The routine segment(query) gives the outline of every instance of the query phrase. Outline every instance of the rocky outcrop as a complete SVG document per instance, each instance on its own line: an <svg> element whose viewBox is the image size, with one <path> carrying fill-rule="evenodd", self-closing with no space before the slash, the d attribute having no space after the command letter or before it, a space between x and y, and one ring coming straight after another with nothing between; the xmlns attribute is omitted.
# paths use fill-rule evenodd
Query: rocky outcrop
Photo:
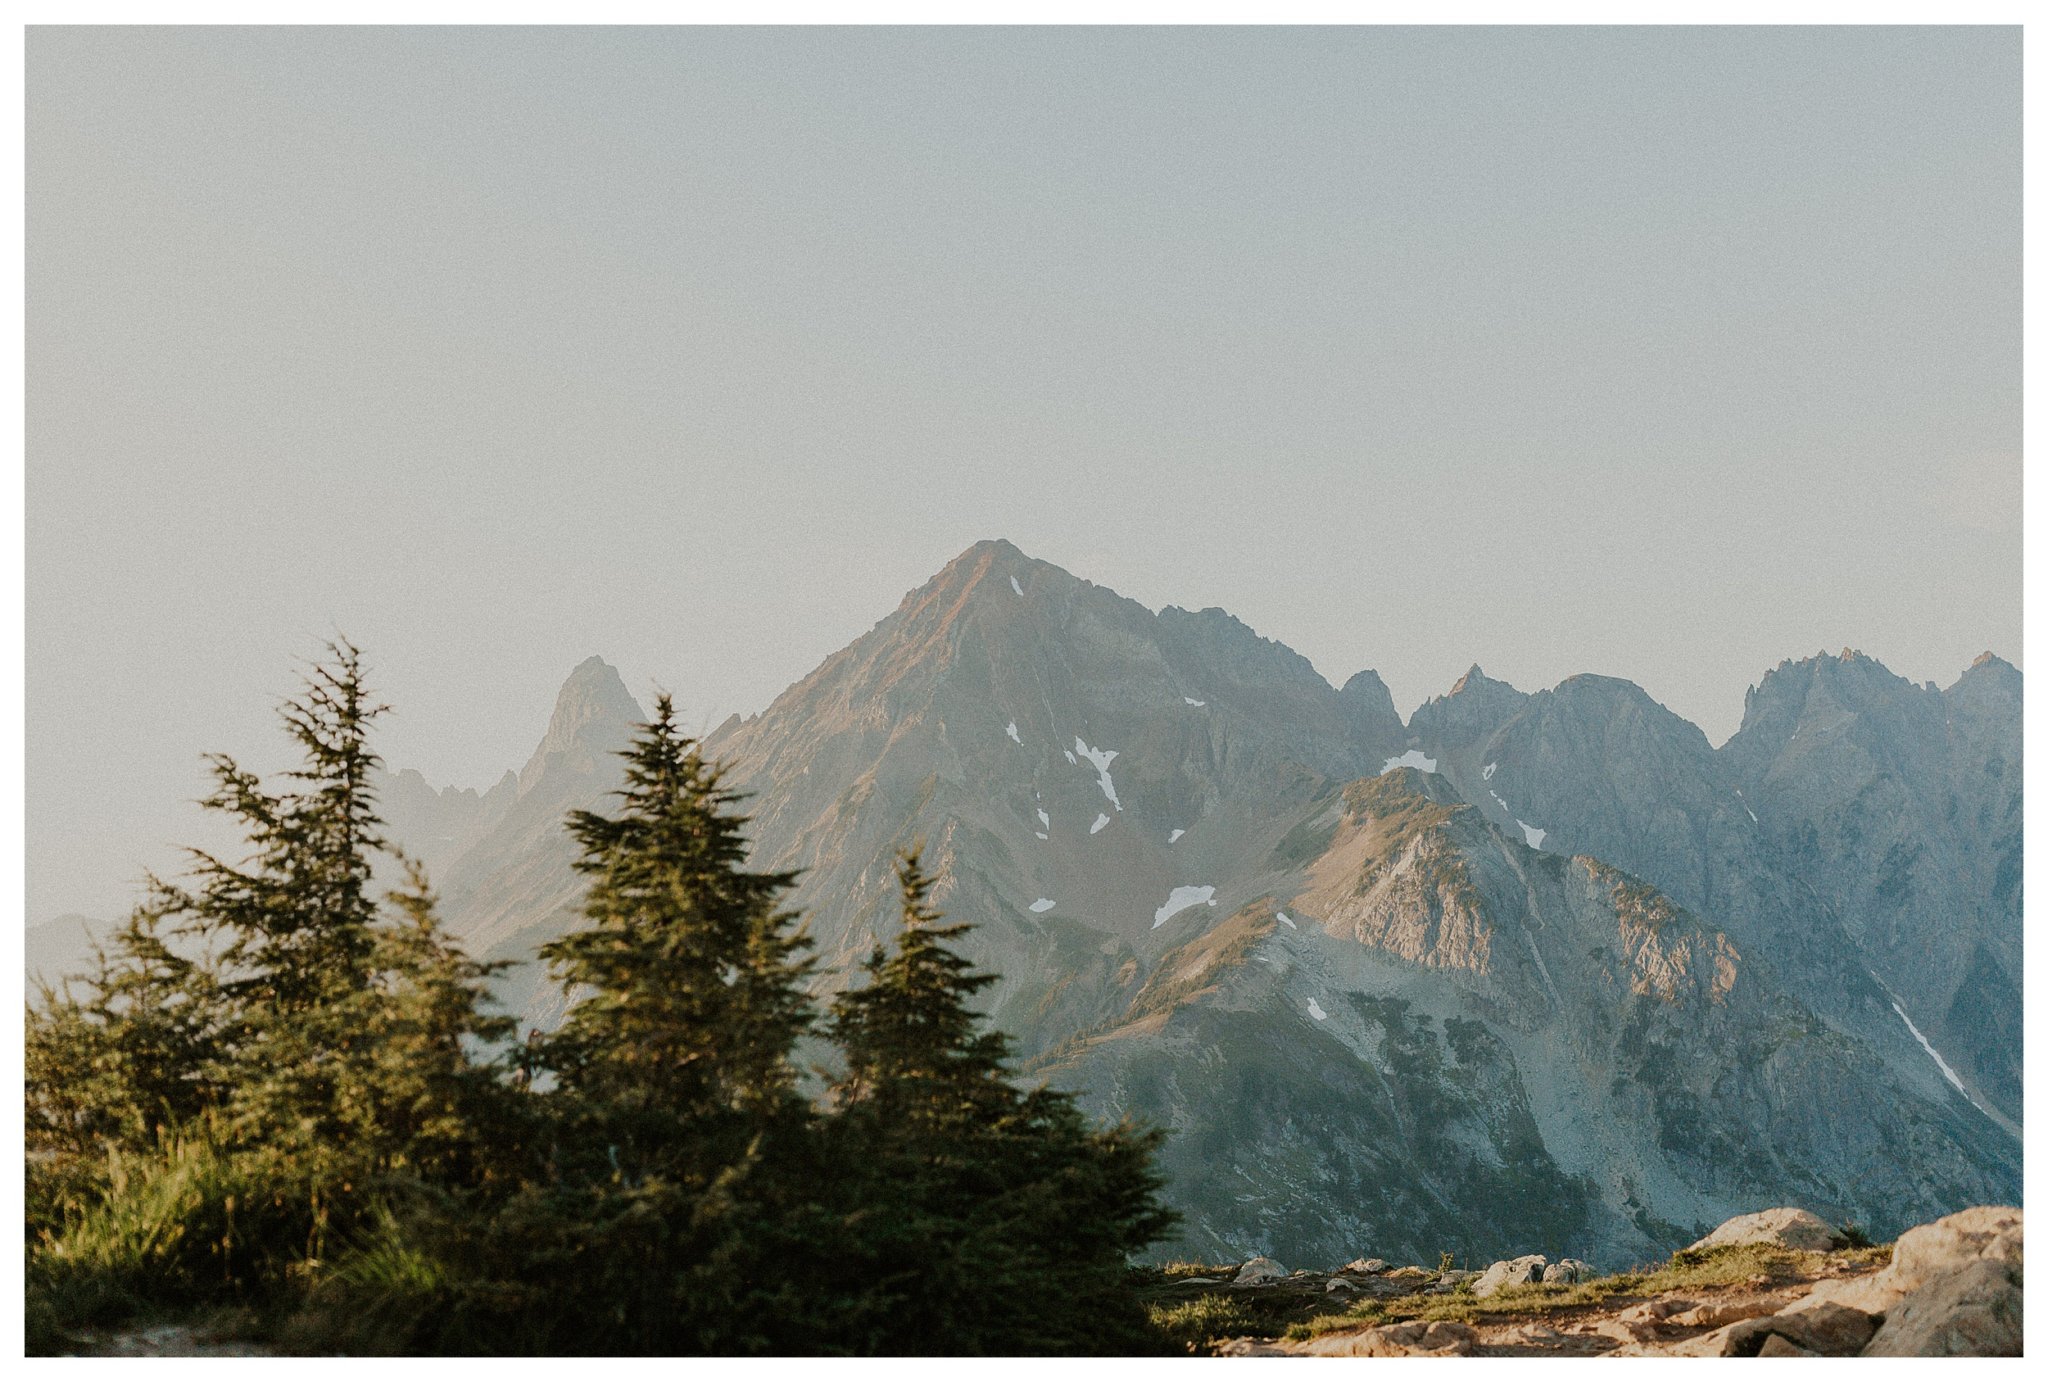
<svg viewBox="0 0 2048 1382"><path fill-rule="evenodd" d="M1494 1295L1507 1287L1541 1281L1547 1265L1546 1259L1540 1255L1525 1255L1513 1259L1497 1261L1485 1269L1471 1285L1471 1291L1474 1296L1483 1299Z"/></svg>
<svg viewBox="0 0 2048 1382"><path fill-rule="evenodd" d="M1997 1124L1996 1069L2017 1061L2017 1004L1970 999L2017 982L2018 671L1990 659L1930 704L1858 666L1772 675L1727 751L1623 680L1580 676L1532 696L1474 670L1403 726L1380 679L1363 672L1335 690L1307 661L1219 610L1150 610L999 542L978 543L758 715L726 722L705 741L747 799L757 867L790 869L829 987L894 925L891 858L919 838L947 913L972 924L971 959L1000 975L989 1010L1037 1074L1086 1092L1091 1111L1165 1125L1169 1194L1187 1228L1169 1252L1332 1261L1370 1242L1380 1251L1486 1262L1525 1244L1604 1261L1657 1257L1754 1204L1798 1202L1882 1236L1953 1206L2018 1195L2019 1143ZM601 802L618 780L614 753L642 713L609 666L578 666L528 765L485 793L434 792L415 776L390 779L393 810L447 864L434 870L450 926L486 958L519 960L577 922L582 889L562 813ZM1923 926L1946 907L1967 918L1972 947L1927 997L1863 966L1860 939ZM1866 887L1903 839L1884 812L1902 801L1925 849L1897 867L1911 906ZM544 1024L560 1003L529 962L506 979L506 1001ZM1809 749L1828 731L1863 755ZM1964 1005L1932 1026L1923 1007Z"/></svg>
<svg viewBox="0 0 2048 1382"><path fill-rule="evenodd" d="M1287 1269L1271 1258L1262 1256L1253 1258L1242 1265L1233 1277L1233 1283L1240 1285L1256 1285L1284 1279L1289 1275Z"/></svg>
<svg viewBox="0 0 2048 1382"><path fill-rule="evenodd" d="M1802 1251L1825 1251L1844 1245L1846 1240L1840 1232L1812 1213L1801 1208L1783 1207L1732 1217L1710 1233L1691 1244L1686 1251L1701 1252L1716 1248L1749 1245L1764 1245Z"/></svg>
<svg viewBox="0 0 2048 1382"><path fill-rule="evenodd" d="M1332 1334L1305 1344L1299 1352L1310 1356L1331 1357L1459 1357L1472 1355L1478 1344L1478 1333L1469 1326L1449 1321L1417 1322L1388 1325L1356 1332Z"/></svg>
<svg viewBox="0 0 2048 1382"><path fill-rule="evenodd" d="M2019 1353L2023 1288L2023 1211L2008 1207L1975 1207L1908 1231L1897 1242L1890 1265L1874 1276L1857 1282L1824 1284L1796 1309L1819 1309L1840 1305L1883 1317L1883 1325L1867 1351L1883 1357Z"/></svg>

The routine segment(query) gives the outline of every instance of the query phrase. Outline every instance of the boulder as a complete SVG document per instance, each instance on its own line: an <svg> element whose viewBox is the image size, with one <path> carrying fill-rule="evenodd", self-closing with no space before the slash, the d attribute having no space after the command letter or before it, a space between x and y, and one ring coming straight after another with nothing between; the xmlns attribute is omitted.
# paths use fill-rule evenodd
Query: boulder
<svg viewBox="0 0 2048 1382"><path fill-rule="evenodd" d="M1767 1337L1757 1356L1761 1358L1811 1358L1823 1356L1816 1352L1788 1342L1782 1335L1773 1334Z"/></svg>
<svg viewBox="0 0 2048 1382"><path fill-rule="evenodd" d="M1592 1279L1595 1273L1590 1265L1579 1259L1565 1258L1544 1268L1540 1279L1546 1283L1576 1283Z"/></svg>
<svg viewBox="0 0 2048 1382"><path fill-rule="evenodd" d="M2023 1354L2023 1289L2019 1264L2002 1260L1983 1259L1933 1279L1893 1308L1864 1352L1865 1356L1920 1357L1964 1357L2019 1356Z"/></svg>
<svg viewBox="0 0 2048 1382"><path fill-rule="evenodd" d="M1873 1275L1852 1280L1823 1282L1790 1310L1802 1310L1826 1304L1843 1304L1875 1314L1886 1313L1936 1279L1984 1260L2019 1265L2023 1255L2023 1212L2018 1208L1978 1206L1908 1230L1895 1245L1891 1264Z"/></svg>
<svg viewBox="0 0 2048 1382"><path fill-rule="evenodd" d="M1269 1257L1257 1256L1244 1263L1235 1275L1233 1284L1244 1285L1263 1284L1284 1279L1289 1275L1283 1266Z"/></svg>
<svg viewBox="0 0 2048 1382"><path fill-rule="evenodd" d="M1341 1275L1330 1277L1324 1288L1326 1294L1335 1293L1355 1292L1360 1289L1359 1284Z"/></svg>
<svg viewBox="0 0 2048 1382"><path fill-rule="evenodd" d="M1701 1251L1726 1246L1765 1245L1801 1251L1826 1251L1845 1245L1846 1240L1836 1229L1805 1209L1785 1207L1766 1210L1729 1219L1705 1237L1690 1245L1687 1251Z"/></svg>
<svg viewBox="0 0 2048 1382"><path fill-rule="evenodd" d="M1878 1321L1862 1311L1831 1305L1798 1314L1765 1315L1744 1319L1663 1350L1673 1356L1719 1357L1759 1357L1772 1338L1780 1338L1803 1352L1788 1355L1781 1348L1769 1356L1850 1356L1858 1353L1872 1337Z"/></svg>
<svg viewBox="0 0 2048 1382"><path fill-rule="evenodd" d="M1488 1297L1508 1286L1540 1281L1547 1263L1543 1256L1533 1254L1493 1263L1473 1281L1472 1290L1475 1296Z"/></svg>
<svg viewBox="0 0 2048 1382"><path fill-rule="evenodd" d="M1469 1356L1478 1344L1478 1335L1470 1326L1444 1321L1411 1321L1355 1332L1326 1334L1302 1347L1301 1352L1318 1356L1388 1357L1427 1356Z"/></svg>
<svg viewBox="0 0 2048 1382"><path fill-rule="evenodd" d="M1376 1275L1386 1271L1388 1265L1383 1259L1375 1258L1354 1259L1342 1268L1342 1272L1366 1275Z"/></svg>

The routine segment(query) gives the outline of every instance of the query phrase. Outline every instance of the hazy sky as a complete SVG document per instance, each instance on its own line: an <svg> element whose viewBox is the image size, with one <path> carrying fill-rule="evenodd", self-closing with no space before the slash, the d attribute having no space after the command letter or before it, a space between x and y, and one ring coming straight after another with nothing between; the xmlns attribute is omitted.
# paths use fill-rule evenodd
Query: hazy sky
<svg viewBox="0 0 2048 1382"><path fill-rule="evenodd" d="M31 30L28 45L28 917L123 910L139 873L199 838L203 750L279 765L271 708L318 637L339 628L367 648L395 715L380 746L438 783L484 785L529 754L569 668L600 652L641 696L660 681L699 724L758 709L975 539L996 536L1154 607L1222 605L1337 680L1376 666L1405 714L1472 664L1531 690L1583 670L1630 677L1720 741L1739 723L1744 690L1780 659L1853 644L1912 678L1950 682L1980 649L2020 653L2020 43L2018 30L1446 30Z"/></svg>

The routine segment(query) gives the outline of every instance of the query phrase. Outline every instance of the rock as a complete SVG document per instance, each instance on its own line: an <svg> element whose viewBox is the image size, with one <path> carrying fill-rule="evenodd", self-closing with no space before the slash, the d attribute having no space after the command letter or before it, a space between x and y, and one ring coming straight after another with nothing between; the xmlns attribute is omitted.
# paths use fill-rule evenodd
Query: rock
<svg viewBox="0 0 2048 1382"><path fill-rule="evenodd" d="M1543 1256L1533 1254L1493 1263L1473 1282L1472 1291L1475 1296L1488 1297L1507 1287L1541 1280L1547 1262Z"/></svg>
<svg viewBox="0 0 2048 1382"><path fill-rule="evenodd" d="M1214 1351L1217 1357L1280 1357L1293 1356L1292 1351L1268 1341L1247 1337L1241 1337L1224 1341L1216 1345Z"/></svg>
<svg viewBox="0 0 2048 1382"><path fill-rule="evenodd" d="M1983 1259L1937 1277L1895 1306L1864 1352L1865 1356L1961 1357L2020 1356L2023 1352L2023 1292L2020 1266L2012 1261Z"/></svg>
<svg viewBox="0 0 2048 1382"><path fill-rule="evenodd" d="M1544 1268L1540 1279L1546 1283L1576 1283L1592 1279L1595 1274L1590 1265L1578 1259L1565 1258Z"/></svg>
<svg viewBox="0 0 2048 1382"><path fill-rule="evenodd" d="M1719 1247L1747 1245L1767 1245L1802 1251L1826 1251L1844 1245L1846 1241L1836 1229L1806 1210L1787 1207L1766 1210L1729 1219L1708 1235L1692 1244L1686 1251L1702 1251Z"/></svg>
<svg viewBox="0 0 2048 1382"><path fill-rule="evenodd" d="M1454 1322L1436 1321L1410 1321L1357 1332L1327 1334L1304 1345L1302 1352L1319 1356L1391 1357L1422 1356L1469 1356L1478 1344L1478 1335L1471 1327Z"/></svg>
<svg viewBox="0 0 2048 1382"><path fill-rule="evenodd" d="M1289 1275L1283 1266L1269 1257L1257 1256L1246 1262L1235 1275L1233 1284L1244 1285L1263 1284L1284 1279Z"/></svg>
<svg viewBox="0 0 2048 1382"><path fill-rule="evenodd" d="M1387 1264L1384 1259L1374 1258L1357 1259L1345 1265L1341 1270L1345 1272L1366 1275L1377 1275L1387 1270Z"/></svg>
<svg viewBox="0 0 2048 1382"><path fill-rule="evenodd" d="M1847 1305L1873 1314L1886 1313L1936 1278L1985 1260L2019 1265L2023 1252L2023 1212L2018 1208L1978 1206L1908 1230L1896 1243L1890 1265L1874 1275L1854 1280L1823 1282L1792 1310L1801 1310L1831 1303Z"/></svg>
<svg viewBox="0 0 2048 1382"><path fill-rule="evenodd" d="M1217 1277L1193 1276L1178 1279L1173 1285L1183 1286L1221 1284L1222 1279Z"/></svg>
<svg viewBox="0 0 2048 1382"><path fill-rule="evenodd" d="M1401 1267L1386 1273L1389 1278L1404 1281L1427 1280L1432 1274L1419 1267L1410 1265Z"/></svg>
<svg viewBox="0 0 2048 1382"><path fill-rule="evenodd" d="M1698 1307L1692 1301L1676 1298L1667 1297L1642 1301L1620 1312L1619 1319L1631 1321L1658 1321Z"/></svg>
<svg viewBox="0 0 2048 1382"><path fill-rule="evenodd" d="M1831 1305L1796 1314L1763 1315L1745 1319L1666 1349L1672 1356L1728 1357L1757 1357L1772 1337L1779 1337L1809 1354L1825 1356L1851 1356L1860 1351L1876 1329L1876 1320L1862 1311Z"/></svg>
<svg viewBox="0 0 2048 1382"><path fill-rule="evenodd" d="M1749 1301L1698 1305L1676 1311L1667 1316L1669 1323L1686 1328L1718 1328L1734 1323L1772 1313L1770 1305L1760 1301Z"/></svg>
<svg viewBox="0 0 2048 1382"><path fill-rule="evenodd" d="M1325 1293L1354 1292L1360 1289L1359 1284L1340 1275L1331 1277L1325 1286Z"/></svg>
<svg viewBox="0 0 2048 1382"><path fill-rule="evenodd" d="M1773 1334L1767 1337L1757 1356L1761 1358L1785 1357L1792 1358L1812 1358L1822 1356L1811 1350L1803 1348L1789 1342L1781 1335Z"/></svg>
<svg viewBox="0 0 2048 1382"><path fill-rule="evenodd" d="M1763 1320L1774 1335L1784 1337L1813 1353L1828 1356L1850 1356L1859 1353L1872 1338L1878 1327L1878 1321L1868 1313L1848 1307L1824 1305L1811 1311L1770 1316Z"/></svg>
<svg viewBox="0 0 2048 1382"><path fill-rule="evenodd" d="M1594 1321L1584 1327L1584 1332L1595 1336L1610 1338L1624 1345L1646 1343L1662 1337L1657 1322L1649 1319L1616 1317Z"/></svg>

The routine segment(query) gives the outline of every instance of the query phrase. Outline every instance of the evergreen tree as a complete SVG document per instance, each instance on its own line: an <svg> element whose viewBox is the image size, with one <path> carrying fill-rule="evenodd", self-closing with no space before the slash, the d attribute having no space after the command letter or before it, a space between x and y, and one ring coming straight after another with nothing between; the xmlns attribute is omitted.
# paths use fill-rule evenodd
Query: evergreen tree
<svg viewBox="0 0 2048 1382"><path fill-rule="evenodd" d="M93 973L57 986L43 983L27 1017L25 1057L27 1132L30 1145L53 1154L88 1156L113 1148L143 1152L154 1145L165 1131L193 1120L217 1105L219 1044L227 1013L213 969L172 950L160 933L162 914L142 907L102 946L95 946Z"/></svg>
<svg viewBox="0 0 2048 1382"><path fill-rule="evenodd" d="M758 1352L784 1347L783 1311L797 1296L790 1231L812 1195L811 1112L798 1091L793 1049L816 1019L805 986L813 971L795 916L779 906L792 874L749 871L738 798L677 726L666 695L627 750L621 808L612 816L582 810L569 818L590 883L585 905L589 927L551 942L540 951L572 999L561 1029L540 1043L539 1059L557 1083L542 1100L552 1114L551 1164L498 1220L495 1254L522 1262L523 1287L544 1289L574 1334L532 1341L544 1347L649 1353Z"/></svg>
<svg viewBox="0 0 2048 1382"><path fill-rule="evenodd" d="M834 1088L834 1129L849 1163L865 1172L855 1183L859 1272L866 1294L846 1322L858 1352L1056 1353L1141 1349L1148 1343L1142 1311L1129 1285L1127 1256L1160 1237L1173 1221L1156 1199L1161 1183L1150 1162L1159 1137L1126 1126L1095 1131L1067 1093L1020 1087L1006 1067L1008 1041L982 1025L969 1003L994 981L950 948L971 928L944 922L930 899L932 882L914 851L899 863L903 926L893 951L878 946L865 964L867 986L839 995L829 1027L845 1058L845 1072Z"/></svg>
<svg viewBox="0 0 2048 1382"><path fill-rule="evenodd" d="M795 1044L815 1020L805 985L812 973L807 941L779 902L795 875L746 870L745 818L730 809L739 799L675 724L672 703L665 694L627 751L622 810L615 816L575 811L569 827L583 849L577 867L592 878L584 909L590 926L546 944L540 952L574 1000L568 1016L545 1050L565 1095L606 1113L629 1136L637 1124L666 1137L679 1124L744 1126L789 1106L796 1098ZM657 1156L658 1146L642 1145L636 1155Z"/></svg>

